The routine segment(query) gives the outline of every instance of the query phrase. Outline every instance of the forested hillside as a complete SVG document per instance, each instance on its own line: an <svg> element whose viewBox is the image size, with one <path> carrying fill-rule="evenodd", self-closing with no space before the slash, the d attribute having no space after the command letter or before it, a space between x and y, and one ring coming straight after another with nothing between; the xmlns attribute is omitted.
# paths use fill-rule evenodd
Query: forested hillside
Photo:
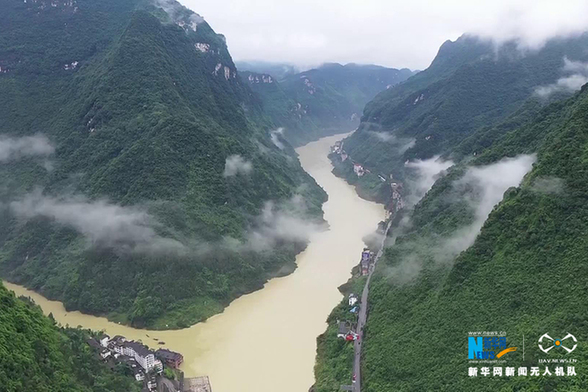
<svg viewBox="0 0 588 392"><path fill-rule="evenodd" d="M140 391L141 384L135 382L133 377L124 373L125 369L110 370L99 358L86 343L89 333L83 330L57 327L51 319L44 316L38 307L26 299L18 299L0 283L0 380L1 390L5 392L39 391L48 392L89 392Z"/></svg>
<svg viewBox="0 0 588 392"><path fill-rule="evenodd" d="M588 195L588 162L586 155L588 144L588 90L567 102L547 108L530 124L512 131L473 162L474 166L486 165L522 153L537 152L537 162L520 187L511 189L490 215L473 245L457 257L438 262L446 241L472 222L467 206L456 200L454 188L447 186L457 169L433 188L415 209L413 218L414 228L405 232L387 252L371 291L369 320L365 346L365 391L400 390L497 390L554 390L581 391L588 381L586 374L588 354L582 344L569 356L578 360L575 366L578 377L541 377L483 380L467 377L467 332L505 330L512 346L521 346L523 334L528 340L524 361L521 353L511 354L507 366L537 366L538 359L547 356L539 351L536 342L543 333L550 330L554 334L574 334L580 342L586 339L587 306L582 299L587 296L588 212L585 206Z"/></svg>
<svg viewBox="0 0 588 392"><path fill-rule="evenodd" d="M248 81L253 91L259 94L266 112L283 130L284 135L293 145L300 145L323 136L354 130L358 125L364 106L379 93L409 78L414 73L407 69L396 69L370 65L345 64L325 64L318 68L295 74L288 73L280 78L270 74L255 72L259 67L245 68L241 73L244 80Z"/></svg>
<svg viewBox="0 0 588 392"><path fill-rule="evenodd" d="M66 2L0 0L0 34L0 200L0 275L64 302L67 308L106 315L117 321L156 328L183 328L222 310L233 298L261 287L269 277L290 272L294 267L294 256L306 245L306 234L294 228L307 227L306 233L321 220L321 207L325 194L301 168L290 145L278 135L271 135L276 126L264 113L260 101L240 78L228 52L224 37L215 33L203 19L174 1L112 0L74 0Z"/></svg>
<svg viewBox="0 0 588 392"><path fill-rule="evenodd" d="M585 206L588 195L588 91L585 86L570 99L571 90L553 89L551 96L537 96L529 86L530 97L502 120L479 120L473 107L461 113L464 126L463 139L450 133L456 128L446 127L437 134L443 141L433 151L443 155L437 162L450 158L453 166L435 177L436 183L414 207L410 205L394 216L393 238L378 266L370 287L369 314L363 342L362 390L371 392L441 390L453 391L536 390L580 391L585 389L588 354L581 342L586 339L587 306L582 299L587 296L588 212ZM353 356L342 341L319 339L316 391L334 391L349 381L345 368ZM519 347L516 352L508 353L500 363L471 363L468 359L468 334L472 331L500 331L506 333L507 346ZM573 334L580 342L571 355L562 350L547 355L539 350L537 342L544 333L559 335ZM427 158L431 152L419 148L418 135L413 156L389 153L380 160L381 167L390 167L396 178L405 178L409 186L416 179L406 175L403 159L415 157ZM540 376L484 376L479 372L482 366L495 367L540 368ZM438 121L453 114L450 108L460 109L464 102L440 109L455 97L450 94L423 114L422 119L434 116ZM577 376L555 376L556 364L538 363L543 358L575 360L558 366L574 366ZM564 42L559 49L548 45L545 49L562 55L562 48L574 48L575 53L586 53L581 46L582 39ZM431 124L425 121L413 127L415 135L432 132ZM368 149L366 145L353 145L355 134L344 146L348 152ZM570 68L571 59L561 57L561 68ZM468 375L469 367L478 367L477 377ZM408 185L402 192L405 198L411 197ZM496 92L494 101L502 100L502 92ZM339 317L341 310L337 309L330 318ZM374 104L366 109L366 119ZM547 366L552 374L544 374ZM532 58L525 60L528 68ZM551 84L544 80L539 86ZM523 335L526 343L523 355Z"/></svg>
<svg viewBox="0 0 588 392"><path fill-rule="evenodd" d="M407 160L427 159L440 154L453 158L462 158L463 152L456 147L469 137L473 144L467 154L480 153L473 147L479 140L480 128L488 129L517 113L534 113L548 102L567 96L581 86L563 86L577 75L583 75L580 63L588 59L585 48L588 44L588 34L575 38L550 40L542 49L523 51L513 42L496 47L492 43L466 34L454 42L448 41L443 45L429 68L403 83L380 94L366 106L359 130L345 141L345 150L354 160L372 172L372 181L363 178L359 185L363 187L366 197L376 198L380 191L379 186L369 190L370 185L377 184L376 173L386 177L390 174L401 181L405 175L403 163ZM341 170L349 180L353 178L352 170ZM507 124L503 132L518 124ZM479 151L488 145L486 140L486 144L477 146ZM486 139L493 137L486 134Z"/></svg>

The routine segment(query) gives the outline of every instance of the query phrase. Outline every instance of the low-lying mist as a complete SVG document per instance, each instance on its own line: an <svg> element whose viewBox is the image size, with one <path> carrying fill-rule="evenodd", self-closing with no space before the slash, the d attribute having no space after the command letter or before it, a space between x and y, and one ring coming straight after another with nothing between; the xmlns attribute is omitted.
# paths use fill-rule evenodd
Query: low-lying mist
<svg viewBox="0 0 588 392"><path fill-rule="evenodd" d="M519 186L523 178L531 169L536 159L535 155L521 155L515 158L504 159L496 163L485 166L469 167L462 178L453 182L450 194L450 200L442 200L447 203L465 203L473 218L471 223L455 230L449 234L432 234L402 243L402 249L399 253L400 259L394 266L387 269L386 273L394 284L405 284L416 278L425 267L433 268L443 265L450 265L460 253L471 246L480 232L487 218L495 206L501 201L506 190L512 187Z"/></svg>
<svg viewBox="0 0 588 392"><path fill-rule="evenodd" d="M231 177L240 174L246 175L252 172L253 168L253 164L245 159L239 155L232 155L227 157L225 163L225 168L223 174L224 177Z"/></svg>
<svg viewBox="0 0 588 392"><path fill-rule="evenodd" d="M45 196L39 188L34 192L4 205L13 215L24 221L40 217L48 218L57 224L73 228L86 239L88 248L107 248L118 254L166 255L176 257L201 257L220 252L238 253L245 252L262 252L271 251L284 242L307 244L313 234L324 229L323 223L308 217L306 203L302 196L297 195L281 203L266 201L260 214L250 218L251 223L241 238L224 236L215 241L205 241L199 238L187 238L183 234L169 235L175 231L165 226L150 212L148 206L121 206L105 200L90 200L80 195L58 196Z"/></svg>
<svg viewBox="0 0 588 392"><path fill-rule="evenodd" d="M431 188L437 179L449 168L454 165L454 162L450 160L445 161L438 155L424 161L419 159L405 163L405 167L412 170L413 173L408 178L406 182L408 192L405 200L407 207L411 207L417 204Z"/></svg>
<svg viewBox="0 0 588 392"><path fill-rule="evenodd" d="M588 82L588 63L570 60L566 57L564 57L564 66L562 69L563 76L558 79L555 83L544 86L540 86L535 89L535 94L542 98L547 98L553 94L559 92L566 92L571 93L580 90L580 88Z"/></svg>
<svg viewBox="0 0 588 392"><path fill-rule="evenodd" d="M41 134L38 134L33 136L19 137L12 137L4 135L0 135L0 163L4 163L15 160L30 157L46 157L54 153L55 149L47 137Z"/></svg>

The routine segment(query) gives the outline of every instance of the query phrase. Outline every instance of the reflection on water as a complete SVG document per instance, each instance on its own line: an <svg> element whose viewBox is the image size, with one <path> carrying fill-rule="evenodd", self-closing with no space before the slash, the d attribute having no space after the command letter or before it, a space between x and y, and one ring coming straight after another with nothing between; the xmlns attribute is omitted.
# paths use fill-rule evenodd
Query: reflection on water
<svg viewBox="0 0 588 392"><path fill-rule="evenodd" d="M305 392L312 385L317 336L326 330L326 317L342 298L337 288L348 279L352 267L359 262L360 253L363 247L362 237L372 232L384 217L383 206L360 199L351 187L331 173L332 167L327 157L330 148L342 135L325 138L297 149L302 165L328 193L329 199L323 208L331 230L313 235L308 248L297 257L298 269L290 276L270 280L263 289L235 300L223 313L213 317L206 322L178 331L153 331L139 330L109 322L103 318L65 311L61 303L48 300L23 288L5 282L6 286L20 295L31 296L47 315L50 311L59 323L105 331L112 336L120 333L130 339L140 340L154 348L158 347L156 339L166 342L165 347L183 353L185 360L183 368L187 376L209 375L214 392Z"/></svg>

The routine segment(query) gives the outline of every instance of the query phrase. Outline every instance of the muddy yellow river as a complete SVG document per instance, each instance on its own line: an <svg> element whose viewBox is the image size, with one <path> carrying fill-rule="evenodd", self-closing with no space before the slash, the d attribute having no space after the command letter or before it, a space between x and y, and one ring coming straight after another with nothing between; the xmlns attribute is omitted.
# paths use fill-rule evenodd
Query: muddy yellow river
<svg viewBox="0 0 588 392"><path fill-rule="evenodd" d="M313 236L308 248L297 257L298 269L288 277L272 279L263 289L235 300L224 312L190 328L177 331L153 331L139 330L111 323L105 319L75 312L66 312L61 303L47 300L38 294L5 282L6 286L18 294L32 297L47 315L50 311L59 323L105 331L111 336L119 334L135 340L139 339L153 348L159 347L153 338L165 341L165 347L183 353L185 361L182 367L187 376L209 375L214 392L306 392L314 382L313 371L315 360L317 336L325 331L327 315L342 298L336 287L347 281L352 267L358 263L363 246L362 237L375 230L377 223L385 218L383 206L360 199L351 187L331 173L332 167L327 157L330 147L343 136L332 136L297 149L303 167L330 196L324 207L324 215L330 226L329 230Z"/></svg>

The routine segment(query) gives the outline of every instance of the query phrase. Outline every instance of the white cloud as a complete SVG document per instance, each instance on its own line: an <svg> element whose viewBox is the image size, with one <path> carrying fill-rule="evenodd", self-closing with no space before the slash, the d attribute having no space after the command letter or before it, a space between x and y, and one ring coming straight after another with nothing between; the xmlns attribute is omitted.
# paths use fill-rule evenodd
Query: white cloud
<svg viewBox="0 0 588 392"><path fill-rule="evenodd" d="M306 210L302 196L295 196L282 206L277 206L275 203L270 201L265 203L262 213L256 220L256 226L249 231L244 242L237 243L233 242L237 250L244 250L260 252L271 249L281 242L290 242L307 243L310 239L312 235L324 229L324 227L316 222L304 218Z"/></svg>
<svg viewBox="0 0 588 392"><path fill-rule="evenodd" d="M252 224L240 239L225 237L221 240L208 242L195 238L177 240L158 233L168 230L143 208L136 206L120 206L104 200L91 201L82 196L68 196L54 197L43 195L40 189L19 199L6 204L0 203L0 209L8 208L16 217L25 220L41 217L47 218L61 225L73 228L87 239L89 247L112 249L118 254L136 253L149 255L158 254L180 256L206 256L214 252L260 252L269 251L284 243L307 243L313 234L324 230L324 226L313 219L308 219L306 203L303 197L298 195L278 204L271 201L266 202L260 215L252 218Z"/></svg>
<svg viewBox="0 0 588 392"><path fill-rule="evenodd" d="M419 275L423 267L423 260L428 256L432 256L433 262L440 265L450 263L463 251L470 247L474 242L492 210L502 200L507 188L519 186L523 178L531 169L536 159L536 155L522 155L515 158L508 158L487 166L477 167L470 167L462 178L453 184L456 191L455 199L448 202L466 201L473 211L474 219L472 223L458 229L450 236L446 238L422 238L412 242L408 247L413 250L404 255L399 263L388 271L393 281L398 284L407 283ZM431 249L431 242L435 244Z"/></svg>
<svg viewBox="0 0 588 392"><path fill-rule="evenodd" d="M426 160L421 160L419 159L405 163L405 167L412 169L416 171L416 176L412 176L407 180L407 184L409 187L409 194L406 201L408 206L412 206L419 202L431 188L442 173L454 164L452 160L442 160L439 155L438 155Z"/></svg>
<svg viewBox="0 0 588 392"><path fill-rule="evenodd" d="M578 91L584 84L588 83L588 63L574 61L564 58L564 66L562 70L563 74L569 74L557 80L556 83L545 86L540 86L535 89L535 93L542 98L547 98L552 94L558 92L571 92Z"/></svg>
<svg viewBox="0 0 588 392"><path fill-rule="evenodd" d="M6 162L33 156L46 157L54 153L55 150L47 137L40 134L34 136L20 137L15 138L4 135L0 135L0 163Z"/></svg>
<svg viewBox="0 0 588 392"><path fill-rule="evenodd" d="M280 149L283 150L285 147L281 140L284 130L284 128L279 128L269 133L270 137L273 144Z"/></svg>
<svg viewBox="0 0 588 392"><path fill-rule="evenodd" d="M112 204L104 200L91 201L81 196L55 197L45 196L39 190L26 196L20 200L14 201L9 204L11 211L19 218L28 219L39 217L45 217L51 219L60 224L71 227L86 237L92 246L105 247L121 252L165 253L170 252L176 253L185 251L184 246L176 240L162 237L156 233L155 228L159 226L158 222L144 210L136 207L124 207Z"/></svg>
<svg viewBox="0 0 588 392"><path fill-rule="evenodd" d="M366 131L375 137L380 141L389 144L394 147L396 154L402 155L416 144L416 139L412 138L399 138L394 134L390 132L374 131Z"/></svg>
<svg viewBox="0 0 588 392"><path fill-rule="evenodd" d="M154 0L153 3L164 10L174 22L183 21L184 11L185 11L177 1L173 0ZM204 21L204 20L199 14L195 13L190 16L188 21L196 26Z"/></svg>
<svg viewBox="0 0 588 392"><path fill-rule="evenodd" d="M556 177L547 176L549 177L540 177L535 179L531 187L532 190L539 193L555 195L561 195L565 194L565 183L563 179Z"/></svg>
<svg viewBox="0 0 588 392"><path fill-rule="evenodd" d="M261 60L292 63L302 67L328 62L343 62L372 63L396 67L423 69L428 66L442 43L448 39L455 39L467 31L489 38L499 43L511 39L519 39L523 47L538 48L550 37L576 35L588 28L588 2L584 0L505 0L483 1L455 0L436 1L416 0L409 2L398 0L327 0L318 2L310 0L287 1L283 0L226 0L222 2L210 0L182 0L183 4L202 14L215 30L226 35L232 55L238 60Z"/></svg>
<svg viewBox="0 0 588 392"><path fill-rule="evenodd" d="M225 167L223 175L225 177L230 177L235 176L239 174L247 175L253 170L253 166L251 162L246 160L239 155L232 155L226 158Z"/></svg>

